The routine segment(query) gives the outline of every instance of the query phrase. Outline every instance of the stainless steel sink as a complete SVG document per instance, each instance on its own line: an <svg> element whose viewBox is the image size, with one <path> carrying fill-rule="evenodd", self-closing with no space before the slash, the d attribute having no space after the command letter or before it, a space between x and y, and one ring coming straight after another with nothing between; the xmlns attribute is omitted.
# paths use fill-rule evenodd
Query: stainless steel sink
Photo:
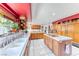
<svg viewBox="0 0 79 59"><path fill-rule="evenodd" d="M55 34L50 34L50 33L47 35L54 37L59 37L59 36Z"/></svg>
<svg viewBox="0 0 79 59"><path fill-rule="evenodd" d="M56 35L50 35L53 37L59 37Z"/></svg>

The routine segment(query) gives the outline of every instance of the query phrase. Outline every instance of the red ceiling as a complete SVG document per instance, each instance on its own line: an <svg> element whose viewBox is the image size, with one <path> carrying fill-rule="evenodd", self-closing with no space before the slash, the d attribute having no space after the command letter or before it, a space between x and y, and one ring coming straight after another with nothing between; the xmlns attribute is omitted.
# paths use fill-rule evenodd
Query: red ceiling
<svg viewBox="0 0 79 59"><path fill-rule="evenodd" d="M9 5L18 15L19 13L19 16L23 15L27 17L30 15L30 3L7 3L7 5Z"/></svg>
<svg viewBox="0 0 79 59"><path fill-rule="evenodd" d="M31 19L31 4L29 3L2 3L1 6L2 4L7 11L8 9L8 13L9 12L17 18L19 19L20 16L24 16L28 18L29 16Z"/></svg>

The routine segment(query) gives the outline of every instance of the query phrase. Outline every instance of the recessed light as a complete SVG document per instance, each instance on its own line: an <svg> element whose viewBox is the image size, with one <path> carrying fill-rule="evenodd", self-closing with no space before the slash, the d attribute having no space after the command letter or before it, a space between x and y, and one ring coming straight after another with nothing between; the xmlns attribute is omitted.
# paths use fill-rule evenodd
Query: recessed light
<svg viewBox="0 0 79 59"><path fill-rule="evenodd" d="M52 13L52 16L55 16L56 14L57 13Z"/></svg>

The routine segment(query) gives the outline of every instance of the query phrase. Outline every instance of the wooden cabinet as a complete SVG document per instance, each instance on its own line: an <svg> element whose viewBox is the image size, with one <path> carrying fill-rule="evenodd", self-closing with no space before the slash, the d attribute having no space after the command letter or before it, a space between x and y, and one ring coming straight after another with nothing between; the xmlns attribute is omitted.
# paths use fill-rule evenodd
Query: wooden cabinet
<svg viewBox="0 0 79 59"><path fill-rule="evenodd" d="M44 39L44 43L48 46L48 41L49 41L47 36L45 34L43 38Z"/></svg>
<svg viewBox="0 0 79 59"><path fill-rule="evenodd" d="M63 22L61 26L62 27L62 31L61 29L62 33L63 37L65 34L65 24Z"/></svg>
<svg viewBox="0 0 79 59"><path fill-rule="evenodd" d="M73 19L72 21L72 19L69 21L62 22L61 20L61 22L58 26L55 22L54 25L54 27L53 28L58 31L59 36L60 35L67 36L73 38L73 42L78 43L79 43L79 19Z"/></svg>
<svg viewBox="0 0 79 59"><path fill-rule="evenodd" d="M36 39L37 36L35 35L37 34L31 33L31 39Z"/></svg>
<svg viewBox="0 0 79 59"><path fill-rule="evenodd" d="M53 48L53 40L48 36L44 35L45 39L44 37L44 42L51 51Z"/></svg>
<svg viewBox="0 0 79 59"><path fill-rule="evenodd" d="M53 51L53 40L50 38L48 38L48 45L49 49Z"/></svg>
<svg viewBox="0 0 79 59"><path fill-rule="evenodd" d="M54 39L47 35L44 35L45 39L44 37L44 42L49 49L57 56L58 56L71 55L71 51L72 51L71 47L67 47L69 48L69 53L68 54L64 51L66 51L66 45L70 45L72 41L70 40L65 41L61 42Z"/></svg>
<svg viewBox="0 0 79 59"><path fill-rule="evenodd" d="M34 39L43 39L43 33L31 33L31 37L32 41Z"/></svg>
<svg viewBox="0 0 79 59"><path fill-rule="evenodd" d="M61 32L62 29L61 24L58 24L58 30L57 31L59 35L63 34Z"/></svg>
<svg viewBox="0 0 79 59"><path fill-rule="evenodd" d="M59 47L59 45L57 41L53 40L53 52L55 55L59 55L59 52L58 54L59 51L58 52L59 49L58 45Z"/></svg>
<svg viewBox="0 0 79 59"><path fill-rule="evenodd" d="M41 29L41 25L36 24L32 24L31 28L34 29Z"/></svg>
<svg viewBox="0 0 79 59"><path fill-rule="evenodd" d="M74 32L75 32L74 35L74 42L75 42L79 43L79 22L75 22L77 23L74 23L74 29L75 27Z"/></svg>
<svg viewBox="0 0 79 59"><path fill-rule="evenodd" d="M74 40L74 23L72 22L70 22L67 27L67 30L68 34L67 35L68 37L72 37Z"/></svg>

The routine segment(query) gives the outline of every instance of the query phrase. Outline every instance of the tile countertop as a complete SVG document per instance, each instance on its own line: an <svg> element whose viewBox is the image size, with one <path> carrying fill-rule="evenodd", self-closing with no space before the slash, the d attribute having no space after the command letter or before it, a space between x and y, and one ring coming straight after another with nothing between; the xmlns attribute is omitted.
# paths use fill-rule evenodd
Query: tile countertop
<svg viewBox="0 0 79 59"><path fill-rule="evenodd" d="M70 37L63 36L57 35L57 37L54 37L50 35L46 34L43 34L48 36L49 36L49 37L61 42L63 41L72 40L72 38Z"/></svg>
<svg viewBox="0 0 79 59"><path fill-rule="evenodd" d="M15 41L10 44L9 44L4 48L0 48L0 55L3 56L22 56L26 45L27 45L30 35L30 33L26 33L28 34L24 34L21 38L16 39Z"/></svg>
<svg viewBox="0 0 79 59"><path fill-rule="evenodd" d="M38 29L34 30L36 29L32 30L31 29L31 33L43 33L43 31L41 30L36 30Z"/></svg>

